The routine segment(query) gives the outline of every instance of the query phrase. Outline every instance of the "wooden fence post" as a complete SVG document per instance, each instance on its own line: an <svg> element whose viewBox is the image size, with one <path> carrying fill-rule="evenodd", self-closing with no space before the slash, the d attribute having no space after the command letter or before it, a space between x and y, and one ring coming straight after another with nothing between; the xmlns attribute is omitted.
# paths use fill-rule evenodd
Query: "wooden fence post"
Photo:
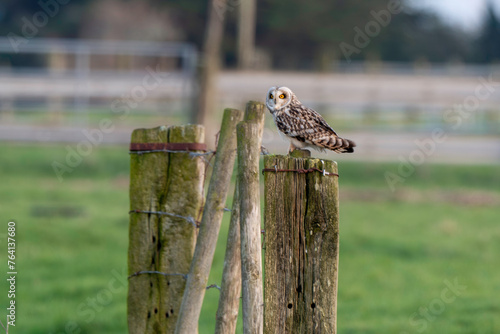
<svg viewBox="0 0 500 334"><path fill-rule="evenodd" d="M175 333L180 334L192 334L197 332L199 318L206 287L215 250L228 191L236 154L236 125L243 117L243 112L233 109L226 109L224 113L213 171L208 191L206 204L204 210L192 263L188 274L186 290L184 294Z"/></svg>
<svg viewBox="0 0 500 334"><path fill-rule="evenodd" d="M264 162L265 172L265 304L264 333L268 334L309 333L336 334L337 286L339 237L338 194L338 177L331 173L337 173L337 164L331 161L307 158L297 158L285 156L266 156ZM301 170L299 172L282 170Z"/></svg>
<svg viewBox="0 0 500 334"><path fill-rule="evenodd" d="M238 124L238 178L240 198L240 225L241 247L242 290L243 330L244 334L258 334L263 332L263 293L262 289L261 236L260 196L259 175L260 138L258 136L259 129L257 124L247 121Z"/></svg>
<svg viewBox="0 0 500 334"><path fill-rule="evenodd" d="M133 334L154 333L173 333L174 331L186 282L183 276L188 273L196 242L196 228L193 224L198 218L203 202L204 163L201 157L194 158L187 153L177 152L173 153L159 152L143 153L131 154L129 250L128 257L129 288L127 305L129 333ZM163 127L151 129L136 129L132 135L132 143L204 143L204 127L196 125Z"/></svg>
<svg viewBox="0 0 500 334"><path fill-rule="evenodd" d="M227 246L225 255L220 297L216 320L215 334L234 334L236 330L237 319L238 315L242 281L241 274L240 227L240 200L238 176L237 178L234 193L232 209L227 241ZM259 141L261 143L264 125L264 106L261 102L250 101L246 107L244 121L251 121L256 123L259 129L258 134Z"/></svg>
<svg viewBox="0 0 500 334"><path fill-rule="evenodd" d="M262 103L255 104L249 103L246 110L253 110L253 115L249 115L250 120L240 123L237 128L238 136L238 178L240 198L241 264L242 292L243 330L244 334L256 334L263 333L263 302L262 269L261 222L260 201L259 166L264 120L264 112Z"/></svg>

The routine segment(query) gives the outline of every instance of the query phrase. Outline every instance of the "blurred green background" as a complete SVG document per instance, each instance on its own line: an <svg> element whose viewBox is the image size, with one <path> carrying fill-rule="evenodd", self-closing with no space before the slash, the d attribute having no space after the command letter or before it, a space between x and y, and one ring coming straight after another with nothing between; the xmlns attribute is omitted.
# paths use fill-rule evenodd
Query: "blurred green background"
<svg viewBox="0 0 500 334"><path fill-rule="evenodd" d="M340 162L341 232L338 319L338 333L413 333L423 329L431 333L497 333L500 329L497 295L500 291L498 256L500 249L499 207L500 203L500 175L496 166L424 165L394 194L385 183L384 173L398 167L394 164ZM128 238L128 184L129 156L126 146L97 148L79 168L59 182L50 166L53 160L64 159L64 152L59 145L45 145L1 144L0 149L2 182L0 207L5 218L15 220L17 224L18 289L17 294L17 325L12 333L126 333L126 269ZM219 291L212 289L207 292L200 322L200 333L213 333ZM209 283L220 284L228 225L228 213L223 222ZM439 303L447 281L465 286L451 303ZM7 291L6 281L2 280L0 290ZM77 326L74 331L67 330L66 326ZM431 309L428 317L422 308ZM6 264L5 251L0 260ZM446 294L447 301L454 294Z"/></svg>
<svg viewBox="0 0 500 334"><path fill-rule="evenodd" d="M16 221L17 235L16 327L10 327L10 334L126 333L129 156L128 143L133 128L202 123L206 126L206 143L213 147L223 107L243 108L248 99L263 100L270 85L289 85L305 105L315 108L343 136L359 144L354 155L336 155L313 152L313 156L338 160L340 176L340 258L338 308L338 332L343 334L470 333L500 333L500 266L500 93L500 0L309 1L229 0L226 5L218 0L72 0L7 0L0 2L0 264L7 273L7 221ZM212 288L206 294L199 325L201 334L213 333L219 292ZM223 221L209 283L220 285L229 218L227 213ZM88 132L97 141L72 169L58 176L53 162L65 163L67 152L89 142ZM271 115L267 115L263 142L272 154L285 154L288 145L278 137ZM223 25L219 52L211 56L206 44L209 11L216 8L213 22ZM4 278L0 282L0 321L8 304L8 282ZM418 143L428 143L440 129L448 137L423 148ZM382 17L394 3L403 5L400 14ZM213 80L207 85L202 76L210 65L215 67ZM113 128L109 133L96 133L102 121L110 121ZM213 100L204 113L201 95L206 91ZM241 314L237 332L242 333ZM226 206L231 207L232 191Z"/></svg>

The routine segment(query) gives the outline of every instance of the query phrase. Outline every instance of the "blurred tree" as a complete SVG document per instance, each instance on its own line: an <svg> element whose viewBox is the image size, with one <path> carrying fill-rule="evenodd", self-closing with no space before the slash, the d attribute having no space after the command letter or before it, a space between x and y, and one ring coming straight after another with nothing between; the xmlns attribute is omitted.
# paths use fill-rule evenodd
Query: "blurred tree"
<svg viewBox="0 0 500 334"><path fill-rule="evenodd" d="M381 59L388 61L414 62L424 59L430 62L468 61L471 57L471 46L472 36L459 27L452 27L445 24L436 14L420 10L408 10L396 16L390 26L380 35L380 39L367 48L366 52L370 52L373 48L379 54Z"/></svg>
<svg viewBox="0 0 500 334"><path fill-rule="evenodd" d="M151 1L101 0L90 3L86 11L82 16L82 21L79 36L83 38L96 39L125 40L178 41L187 38L181 26L178 25L173 14L174 11L165 6Z"/></svg>
<svg viewBox="0 0 500 334"><path fill-rule="evenodd" d="M154 3L158 3L168 8L172 11L171 16L177 26L184 32L186 41L188 41L196 44L199 49L202 49L205 35L204 32L206 28L207 12L209 4L207 0L191 0L187 1L183 0L148 0Z"/></svg>
<svg viewBox="0 0 500 334"><path fill-rule="evenodd" d="M447 26L435 14L413 8L402 1L399 10L389 11L394 1L382 0L374 0L370 1L354 0L349 1L341 0L328 1L316 0L305 2L298 0L260 0L258 10L258 45L272 53L275 68L290 68L323 69L328 66L328 58L333 63L335 59L346 60L346 48L352 48L347 60L357 60L376 59L384 61L413 61L424 58L434 62L445 62L458 59L469 60L471 37L460 28Z"/></svg>
<svg viewBox="0 0 500 334"><path fill-rule="evenodd" d="M490 0L487 10L484 21L482 30L479 37L477 41L477 46L476 59L480 62L487 63L496 62L500 61L500 22L497 16L492 2Z"/></svg>
<svg viewBox="0 0 500 334"><path fill-rule="evenodd" d="M337 0L331 1L313 0L306 2L298 0L261 0L258 5L258 16L257 37L258 45L269 50L273 55L274 68L318 68L318 58L322 59L321 53L338 53L326 55L330 58L340 58L340 50L337 46L342 42L353 43L356 33L353 29L357 26L364 28L367 22L373 19L370 15L371 10L381 9L387 6L387 0L374 0L370 1L356 0ZM319 64L324 64L321 60Z"/></svg>
<svg viewBox="0 0 500 334"><path fill-rule="evenodd" d="M256 0L246 0L239 3L238 20L238 48L237 52L238 56L238 67L241 69L251 69L254 67L255 53L255 33L256 25L255 21L256 17Z"/></svg>
<svg viewBox="0 0 500 334"><path fill-rule="evenodd" d="M208 0L210 10L206 22L205 38L203 46L202 64L200 70L200 76L199 80L200 88L198 100L198 108L194 110L192 119L195 123L202 124L206 126L216 106L215 93L217 90L216 84L216 79L220 64L220 51L224 33L224 25L227 6L227 0Z"/></svg>
<svg viewBox="0 0 500 334"><path fill-rule="evenodd" d="M395 1L385 0L311 0L306 2L302 0L256 0L257 6L256 35L256 47L266 53L272 60L272 67L279 69L330 69L337 60L346 59L340 47L341 43L354 45L359 31L365 31L369 22L377 22L374 14L386 10ZM111 38L157 40L182 40L194 43L202 50L208 10L207 0L73 0L64 5L60 5L57 16L52 17L37 33L36 37L60 37ZM365 45L349 56L354 60L377 59L383 61L404 61L413 62L419 59L426 59L432 62L447 62L456 60L490 62L500 59L500 24L491 4L485 17L484 27L475 45L474 37L460 28L446 25L435 14L411 8L409 0L401 0L405 10L396 15L391 15L389 24L383 26ZM22 35L23 19L32 20L34 15L43 9L39 1L19 0L3 0L0 4L0 31L4 37L10 32ZM237 14L242 0L228 0L226 23L221 55L225 66L237 67Z"/></svg>
<svg viewBox="0 0 500 334"><path fill-rule="evenodd" d="M0 7L0 34L5 36L10 33L14 33L21 36L23 35L23 28L26 24L26 20L32 23L38 23L34 25L39 29L35 37L66 37L70 38L77 37L82 23L81 17L87 7L93 0L85 0L71 1L63 5L57 2L45 1L15 0L2 0ZM34 17L40 12L44 13L48 18L45 24L39 24L44 22L42 16Z"/></svg>

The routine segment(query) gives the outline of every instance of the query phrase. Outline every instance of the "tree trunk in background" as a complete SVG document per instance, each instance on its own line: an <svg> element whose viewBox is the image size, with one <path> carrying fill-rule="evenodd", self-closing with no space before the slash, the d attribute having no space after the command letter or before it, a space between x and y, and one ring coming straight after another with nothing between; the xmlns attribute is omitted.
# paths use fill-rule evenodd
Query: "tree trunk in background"
<svg viewBox="0 0 500 334"><path fill-rule="evenodd" d="M227 0L210 0L208 4L208 14L205 39L202 54L199 80L200 84L198 110L195 110L193 122L197 124L204 124L207 131L207 144L211 144L210 126L207 124L209 117L214 111L216 102L215 98L217 89L216 84L216 77L219 69L220 57L220 51L223 35L224 20L227 4Z"/></svg>
<svg viewBox="0 0 500 334"><path fill-rule="evenodd" d="M238 33L238 67L241 69L251 69L254 67L255 51L255 34L256 4L256 0L245 0L240 2L239 10Z"/></svg>

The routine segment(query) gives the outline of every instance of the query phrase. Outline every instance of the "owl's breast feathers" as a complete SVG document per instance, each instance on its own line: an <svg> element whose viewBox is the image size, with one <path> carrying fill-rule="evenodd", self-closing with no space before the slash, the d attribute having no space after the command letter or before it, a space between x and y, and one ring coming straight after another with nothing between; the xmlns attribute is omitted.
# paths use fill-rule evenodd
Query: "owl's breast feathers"
<svg viewBox="0 0 500 334"><path fill-rule="evenodd" d="M303 147L309 146L319 150L328 149L338 153L352 153L356 145L353 141L339 137L336 133L326 122L320 114L313 110L304 106L296 100L289 105L273 114L276 125L279 131L288 137L292 140L304 143Z"/></svg>

